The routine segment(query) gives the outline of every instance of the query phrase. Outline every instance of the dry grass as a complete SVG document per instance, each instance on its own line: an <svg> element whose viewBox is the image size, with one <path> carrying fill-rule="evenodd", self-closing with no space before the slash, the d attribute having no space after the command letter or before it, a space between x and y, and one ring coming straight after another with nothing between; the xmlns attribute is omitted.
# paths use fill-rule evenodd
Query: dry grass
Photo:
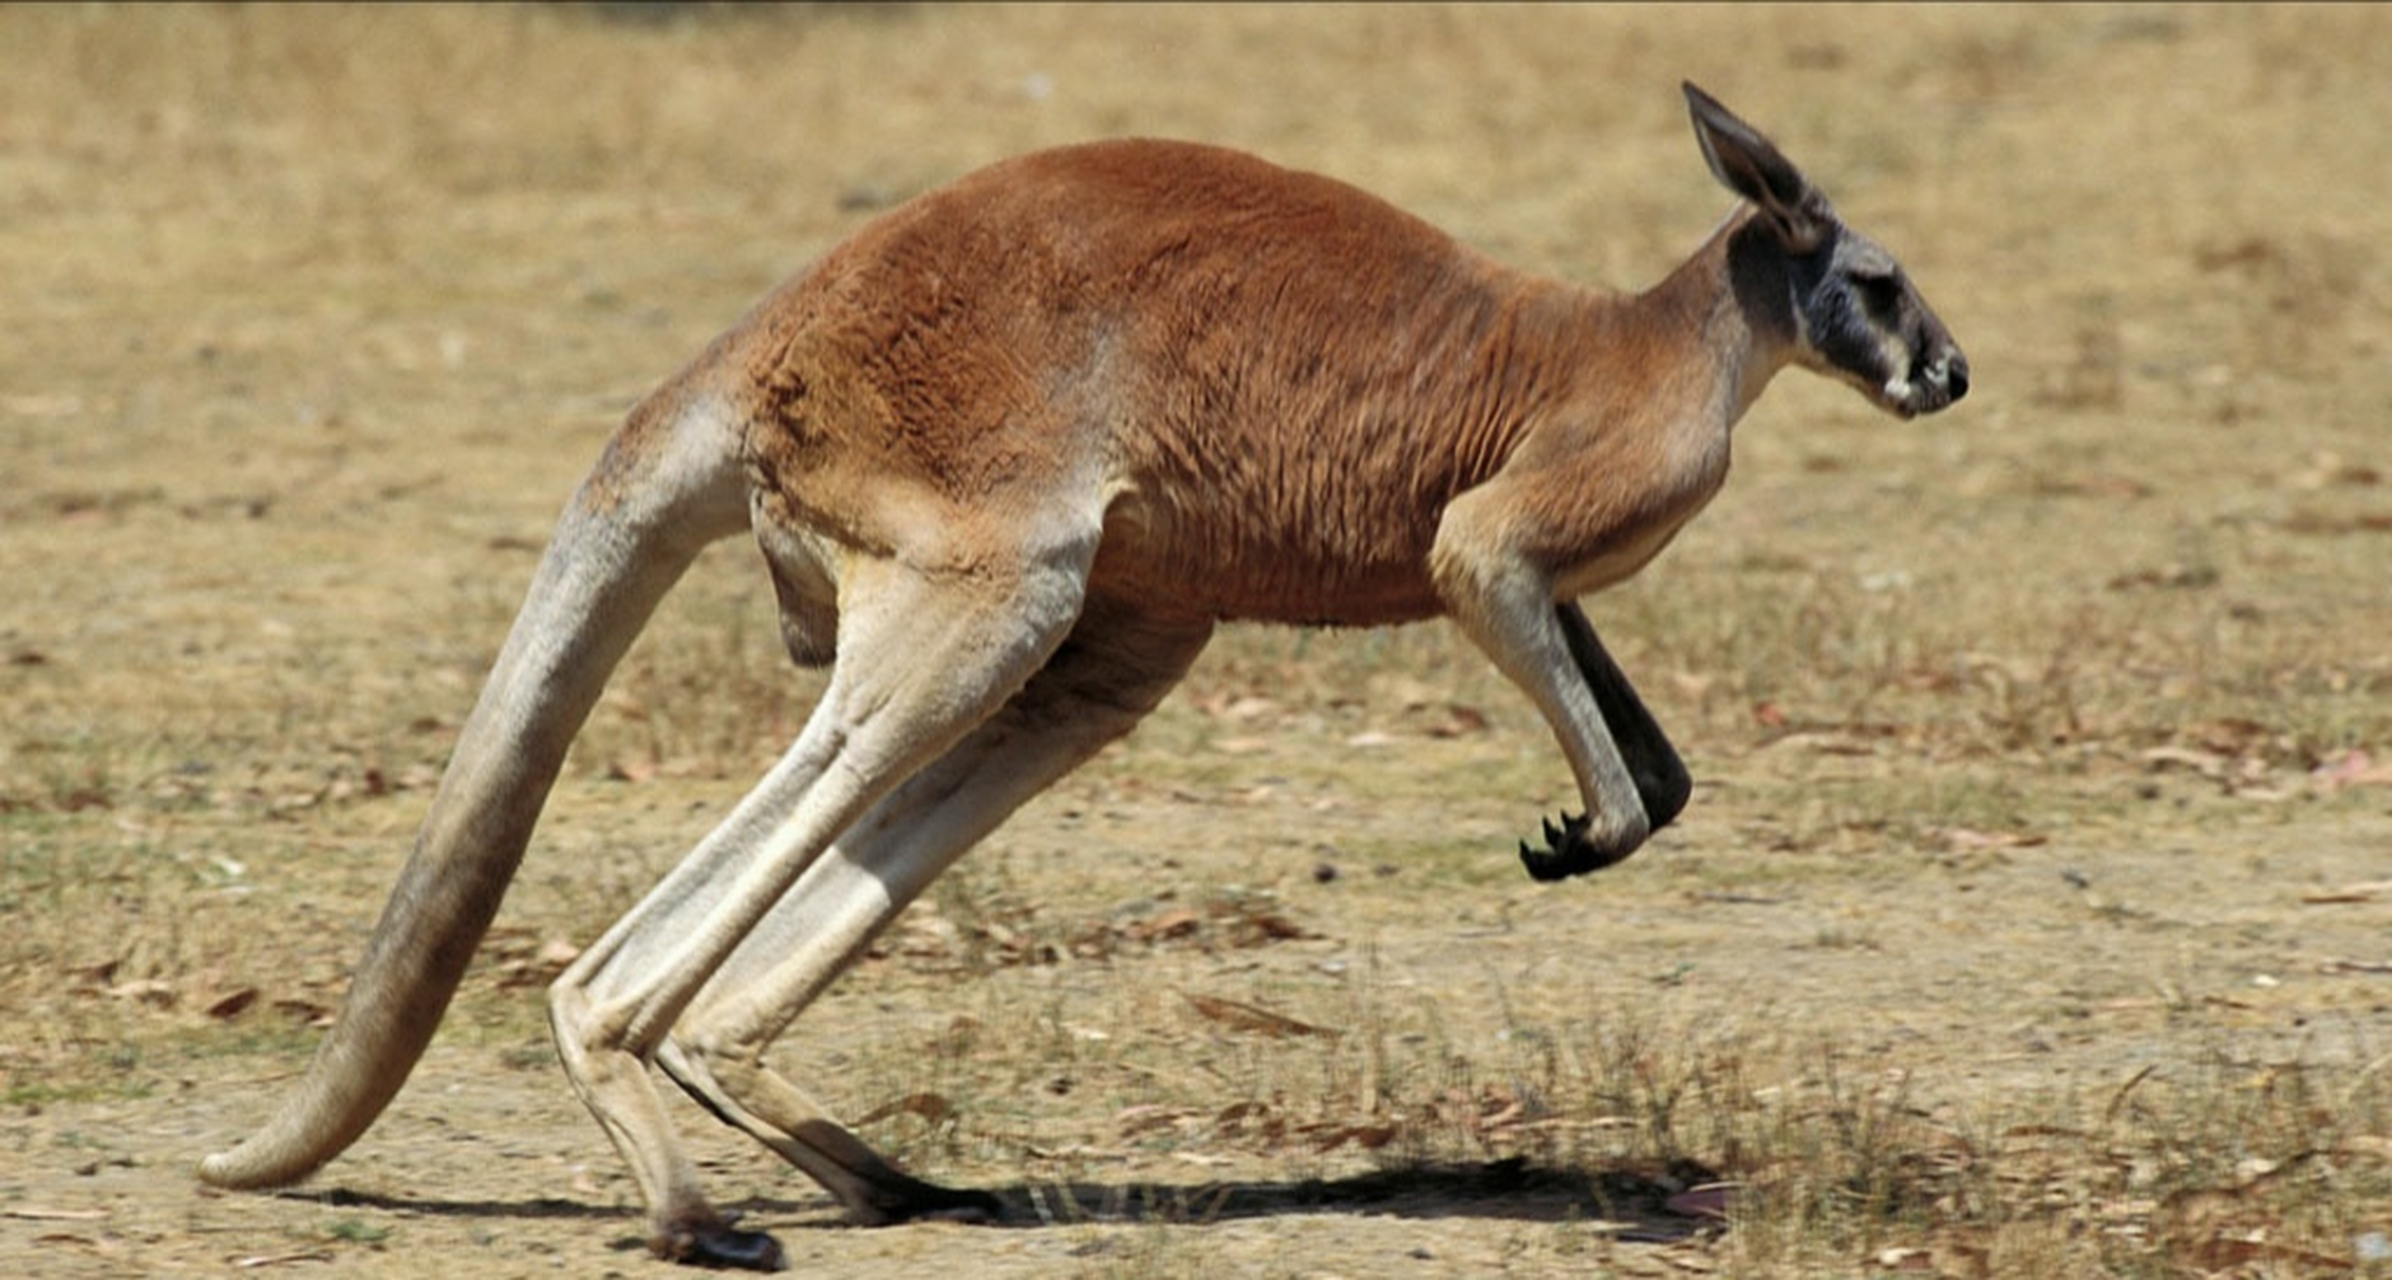
<svg viewBox="0 0 2392 1280"><path fill-rule="evenodd" d="M0 373L0 1127L0 1208L99 1212L0 1238L0 1259L105 1274L321 1249L352 1267L491 1264L491 1233L567 1252L614 1229L583 1220L189 1197L181 1162L254 1119L243 1082L290 1071L312 1044L556 508L621 409L776 280L890 201L1013 150L1108 132L1200 135L1358 180L1520 264L1627 286L1653 277L1721 212L1676 116L1673 80L1694 77L1763 123L1915 270L1981 370L1978 396L1931 425L1879 421L1840 390L1788 377L1740 434L1736 481L1647 577L1598 602L1597 619L1693 758L1705 790L1666 846L1575 895L1529 894L1504 850L1570 797L1541 725L1450 631L1229 634L1142 732L999 834L805 1023L794 1067L918 1167L1012 1189L1035 1241L806 1232L826 1266L1135 1275L1364 1269L1986 1275L2382 1274L2392 1218L2392 1037L2380 977L2392 702L2392 499L2381 422L2392 321L2384 189L2382 8L1127 9L818 6L633 23L586 8L8 8L0 25L0 292L16 325ZM712 553L632 656L584 739L500 934L451 1019L446 1106L556 1094L533 995L564 944L593 937L791 736L812 690L784 667L752 551ZM485 1200L609 1204L624 1192L570 1108L491 1121L555 1160L470 1162ZM398 1114L338 1176L433 1196L460 1161ZM728 1146L707 1159L767 1217L819 1213L755 1156ZM1708 1177L1734 1194L1670 1204Z"/></svg>

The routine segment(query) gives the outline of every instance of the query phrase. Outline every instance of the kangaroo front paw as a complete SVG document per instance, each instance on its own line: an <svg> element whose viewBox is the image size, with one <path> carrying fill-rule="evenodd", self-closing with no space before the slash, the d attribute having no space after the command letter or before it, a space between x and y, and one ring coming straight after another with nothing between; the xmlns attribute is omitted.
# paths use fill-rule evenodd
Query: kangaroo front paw
<svg viewBox="0 0 2392 1280"><path fill-rule="evenodd" d="M722 1220L706 1224L674 1227L651 1242L652 1252L665 1260L693 1266L766 1272L779 1272L787 1269L786 1255L777 1240L768 1233L736 1229L736 1215L726 1215Z"/></svg>
<svg viewBox="0 0 2392 1280"><path fill-rule="evenodd" d="M1563 815L1559 829L1550 819L1543 823L1543 834L1548 848L1538 851L1522 840L1519 852L1523 864L1531 878L1545 883L1600 870L1626 858L1643 843L1645 831L1624 837L1596 835L1588 815Z"/></svg>

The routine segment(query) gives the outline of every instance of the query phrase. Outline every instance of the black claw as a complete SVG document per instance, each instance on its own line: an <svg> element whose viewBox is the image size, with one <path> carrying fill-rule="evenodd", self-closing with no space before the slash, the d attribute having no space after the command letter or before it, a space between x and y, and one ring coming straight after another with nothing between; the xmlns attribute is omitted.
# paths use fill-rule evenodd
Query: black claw
<svg viewBox="0 0 2392 1280"><path fill-rule="evenodd" d="M1597 847L1586 837L1591 825L1590 816L1563 813L1558 830L1551 819L1542 820L1543 833L1550 851L1533 849L1523 840L1520 845L1520 857L1530 877L1541 882L1550 882L1600 870L1625 858L1635 848L1615 849Z"/></svg>
<svg viewBox="0 0 2392 1280"><path fill-rule="evenodd" d="M1527 842L1521 841L1519 851L1520 859L1531 878L1540 882L1551 882L1567 878L1575 873L1564 860L1553 853L1531 849Z"/></svg>

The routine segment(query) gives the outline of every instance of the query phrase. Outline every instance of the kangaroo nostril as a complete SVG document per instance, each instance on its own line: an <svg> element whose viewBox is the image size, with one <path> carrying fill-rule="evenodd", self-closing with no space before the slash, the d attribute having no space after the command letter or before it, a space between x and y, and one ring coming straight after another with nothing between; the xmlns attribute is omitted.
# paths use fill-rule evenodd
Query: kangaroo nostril
<svg viewBox="0 0 2392 1280"><path fill-rule="evenodd" d="M1946 348L1924 370L1925 379L1946 397L1945 403L1958 400L1966 394L1969 386L1968 365L1964 356L1956 349Z"/></svg>

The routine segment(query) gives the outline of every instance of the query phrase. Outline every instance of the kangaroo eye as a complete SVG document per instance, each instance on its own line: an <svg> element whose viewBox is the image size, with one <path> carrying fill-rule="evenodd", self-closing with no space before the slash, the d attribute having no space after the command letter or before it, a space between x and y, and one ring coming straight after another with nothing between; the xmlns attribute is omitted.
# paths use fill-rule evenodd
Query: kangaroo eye
<svg viewBox="0 0 2392 1280"><path fill-rule="evenodd" d="M1888 273L1856 274L1852 279L1853 287L1867 310L1874 315L1887 316L1898 309L1903 293L1903 286L1899 276Z"/></svg>

